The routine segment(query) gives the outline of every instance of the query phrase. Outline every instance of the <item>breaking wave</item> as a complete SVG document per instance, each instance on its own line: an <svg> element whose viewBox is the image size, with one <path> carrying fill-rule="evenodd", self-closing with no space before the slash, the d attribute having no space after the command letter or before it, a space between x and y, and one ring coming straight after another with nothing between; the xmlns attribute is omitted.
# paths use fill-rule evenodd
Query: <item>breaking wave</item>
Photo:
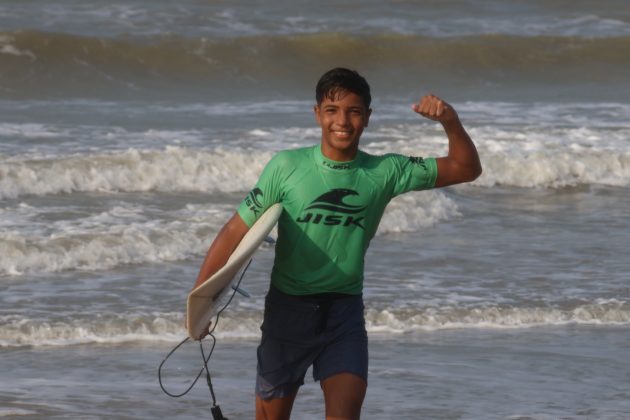
<svg viewBox="0 0 630 420"><path fill-rule="evenodd" d="M367 328L369 333L377 336L417 332L425 332L452 329L512 329L572 325L630 325L630 305L625 301L603 299L589 303L582 303L567 307L545 306L529 308L491 305L473 308L450 306L437 308L369 309L366 314ZM89 343L118 343L144 341L163 341L176 342L186 336L182 321L183 313L131 313L127 314L102 314L88 318L80 316L74 319L47 320L17 315L7 315L0 317L3 327L0 331L0 347L41 346L64 346ZM243 312L228 312L221 320L220 327L217 331L217 337L224 339L258 339L260 332L259 327L262 320L262 310L252 310Z"/></svg>
<svg viewBox="0 0 630 420"><path fill-rule="evenodd" d="M272 156L272 152L233 149L198 150L175 146L168 146L163 149L152 150L136 149L107 153L93 153L46 157L14 156L0 161L0 199L13 199L29 195L41 196L82 192L239 192L248 191L255 183L264 166ZM601 150L576 144L565 147L550 146L527 150L518 149L513 142L510 151L507 145L498 146L498 142L479 139L479 147L485 173L473 184L482 187L498 185L532 188L558 188L585 184L615 186L630 186L630 152Z"/></svg>
<svg viewBox="0 0 630 420"><path fill-rule="evenodd" d="M216 94L227 86L234 92L240 87L273 88L311 86L313 78L324 69L340 63L351 63L354 68L371 68L371 79L416 81L425 77L432 81L441 74L453 81L476 84L483 81L540 80L563 82L571 81L588 83L599 73L607 75L600 83L624 82L630 62L630 55L622 53L630 48L630 37L586 38L571 36L545 36L481 35L438 37L404 34L384 34L354 35L328 32L298 35L266 35L211 39L161 35L150 38L117 37L112 39L50 32L19 31L0 33L0 89L14 94L71 93L79 95L95 91L106 93L108 89L133 92L141 90L156 92L171 87L178 90L196 91L201 87L210 88ZM303 69L313 69L314 73L308 73Z"/></svg>

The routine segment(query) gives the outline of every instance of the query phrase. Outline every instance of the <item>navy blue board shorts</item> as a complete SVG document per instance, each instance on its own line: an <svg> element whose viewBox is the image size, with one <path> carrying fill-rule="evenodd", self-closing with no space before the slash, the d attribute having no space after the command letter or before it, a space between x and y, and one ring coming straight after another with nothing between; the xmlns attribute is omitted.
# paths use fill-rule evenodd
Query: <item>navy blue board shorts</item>
<svg viewBox="0 0 630 420"><path fill-rule="evenodd" d="M352 373L362 378L367 382L368 356L368 343L365 325L362 295L352 295L332 293L300 296L288 295L271 286L266 298L261 342L257 351L258 364L257 369L256 394L263 399L281 398L295 393L304 382L305 375L309 367L313 365L313 377L315 381L322 380L339 373Z"/></svg>

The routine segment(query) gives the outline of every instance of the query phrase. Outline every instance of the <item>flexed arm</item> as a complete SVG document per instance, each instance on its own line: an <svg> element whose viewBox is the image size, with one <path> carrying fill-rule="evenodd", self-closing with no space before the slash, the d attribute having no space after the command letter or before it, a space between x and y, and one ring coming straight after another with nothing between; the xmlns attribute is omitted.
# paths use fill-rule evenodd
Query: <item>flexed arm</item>
<svg viewBox="0 0 630 420"><path fill-rule="evenodd" d="M458 115L452 106L435 95L426 95L417 103L412 106L413 110L424 117L441 123L449 140L448 155L436 159L438 172L435 187L441 187L475 180L482 172L480 160L475 146L459 119Z"/></svg>

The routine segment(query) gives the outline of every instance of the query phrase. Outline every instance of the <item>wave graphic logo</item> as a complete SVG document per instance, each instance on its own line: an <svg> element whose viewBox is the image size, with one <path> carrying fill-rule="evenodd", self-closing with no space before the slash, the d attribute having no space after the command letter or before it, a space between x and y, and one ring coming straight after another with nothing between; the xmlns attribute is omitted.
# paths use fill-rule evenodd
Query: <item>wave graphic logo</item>
<svg viewBox="0 0 630 420"><path fill-rule="evenodd" d="M316 198L305 210L308 212L296 220L299 223L321 224L329 226L342 226L347 227L354 226L365 229L361 222L365 217L355 217L354 215L363 212L368 206L354 205L344 202L344 199L349 196L360 196L356 191L348 189L333 189ZM323 211L337 213L342 213L342 215L336 214L325 214L318 211Z"/></svg>
<svg viewBox="0 0 630 420"><path fill-rule="evenodd" d="M254 213L255 217L258 217L261 211L263 206L261 200L263 196L263 192L260 188L256 187L249 193L245 201L245 203L248 207L250 211Z"/></svg>

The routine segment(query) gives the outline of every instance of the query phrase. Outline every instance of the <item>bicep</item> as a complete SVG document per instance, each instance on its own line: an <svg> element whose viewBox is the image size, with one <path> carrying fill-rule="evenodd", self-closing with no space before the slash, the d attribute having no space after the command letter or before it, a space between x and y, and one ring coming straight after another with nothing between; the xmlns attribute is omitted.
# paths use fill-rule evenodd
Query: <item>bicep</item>
<svg viewBox="0 0 630 420"><path fill-rule="evenodd" d="M450 167L450 163L446 157L442 157L440 158L436 158L437 174L435 184L435 188L439 188L453 184L449 182L451 173Z"/></svg>
<svg viewBox="0 0 630 420"><path fill-rule="evenodd" d="M457 164L454 160L447 157L442 157L440 158L436 158L437 174L435 185L434 187L437 188L444 187L470 181L471 180L466 169Z"/></svg>

